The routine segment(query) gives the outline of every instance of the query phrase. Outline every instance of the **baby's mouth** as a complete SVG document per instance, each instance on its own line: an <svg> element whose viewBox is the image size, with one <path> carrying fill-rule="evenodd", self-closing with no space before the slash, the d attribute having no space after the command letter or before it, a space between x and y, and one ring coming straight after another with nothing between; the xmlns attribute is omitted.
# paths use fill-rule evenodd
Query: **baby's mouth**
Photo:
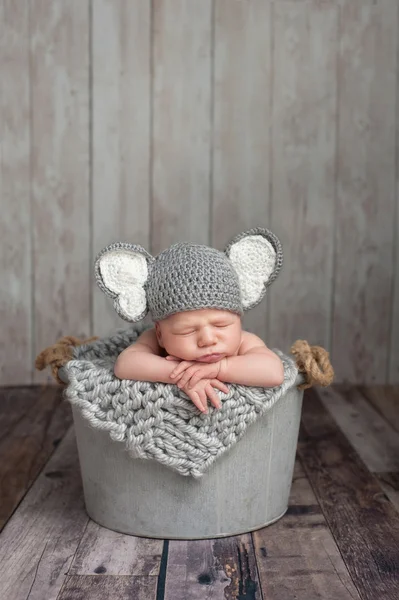
<svg viewBox="0 0 399 600"><path fill-rule="evenodd" d="M216 354L205 355L197 359L198 362L203 362L210 363L217 362L225 355L221 354L218 354L214 353Z"/></svg>

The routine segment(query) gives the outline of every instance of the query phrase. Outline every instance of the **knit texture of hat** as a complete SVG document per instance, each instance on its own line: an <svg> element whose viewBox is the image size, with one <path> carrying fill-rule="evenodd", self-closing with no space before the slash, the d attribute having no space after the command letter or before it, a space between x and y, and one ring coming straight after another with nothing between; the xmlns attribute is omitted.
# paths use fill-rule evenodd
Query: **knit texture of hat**
<svg viewBox="0 0 399 600"><path fill-rule="evenodd" d="M230 260L223 252L207 246L190 243L177 243L158 255L157 260L152 263L146 289L148 304L152 319L157 321L179 312L209 308L227 310L242 315L243 310L238 276Z"/></svg>

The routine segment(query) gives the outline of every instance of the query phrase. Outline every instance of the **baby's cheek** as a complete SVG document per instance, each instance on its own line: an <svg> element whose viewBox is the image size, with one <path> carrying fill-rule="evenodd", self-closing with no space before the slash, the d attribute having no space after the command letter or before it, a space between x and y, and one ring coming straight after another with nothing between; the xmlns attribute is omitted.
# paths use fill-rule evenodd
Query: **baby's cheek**
<svg viewBox="0 0 399 600"><path fill-rule="evenodd" d="M169 354L177 357L183 359L187 359L191 358L187 354L187 341L183 338L178 337L174 337L167 341L169 341L167 350Z"/></svg>
<svg viewBox="0 0 399 600"><path fill-rule="evenodd" d="M241 332L236 332L235 335L232 336L231 340L231 344L235 352L239 347L241 343L242 339L242 337Z"/></svg>
<svg viewBox="0 0 399 600"><path fill-rule="evenodd" d="M168 350L169 354L176 355L176 354L180 348L181 350L181 346L175 339L171 339L168 344Z"/></svg>
<svg viewBox="0 0 399 600"><path fill-rule="evenodd" d="M234 343L235 342L239 343L241 340L241 332L232 330L233 331L228 332L228 340Z"/></svg>

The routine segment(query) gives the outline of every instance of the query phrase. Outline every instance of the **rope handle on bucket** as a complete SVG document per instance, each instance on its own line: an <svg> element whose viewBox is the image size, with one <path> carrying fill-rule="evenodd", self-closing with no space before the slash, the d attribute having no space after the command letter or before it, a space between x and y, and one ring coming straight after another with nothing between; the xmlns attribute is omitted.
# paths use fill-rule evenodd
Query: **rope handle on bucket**
<svg viewBox="0 0 399 600"><path fill-rule="evenodd" d="M98 339L98 337L93 337L85 339L80 339L73 336L65 336L61 338L54 344L46 348L37 355L35 362L35 368L40 371L50 366L54 378L59 384L64 384L58 374L58 370L73 358L73 348L80 345L85 344Z"/></svg>
<svg viewBox="0 0 399 600"><path fill-rule="evenodd" d="M298 340L291 346L291 353L295 356L298 369L305 377L305 382L297 387L304 390L313 386L318 385L325 387L331 384L334 378L334 371L329 358L329 353L323 348L319 346L310 346L306 340Z"/></svg>
<svg viewBox="0 0 399 600"><path fill-rule="evenodd" d="M330 385L334 377L334 371L329 359L329 354L326 350L319 346L310 346L308 342L304 340L298 340L291 346L291 353L295 356L298 369L305 377L305 382L297 387L300 389L306 389L316 385L326 386ZM73 336L64 336L58 340L55 344L44 349L37 357L35 363L36 369L41 371L50 365L53 376L58 383L62 384L64 383L59 377L58 370L73 358L73 348L79 345L85 344L98 339L98 337L93 337L82 340Z"/></svg>

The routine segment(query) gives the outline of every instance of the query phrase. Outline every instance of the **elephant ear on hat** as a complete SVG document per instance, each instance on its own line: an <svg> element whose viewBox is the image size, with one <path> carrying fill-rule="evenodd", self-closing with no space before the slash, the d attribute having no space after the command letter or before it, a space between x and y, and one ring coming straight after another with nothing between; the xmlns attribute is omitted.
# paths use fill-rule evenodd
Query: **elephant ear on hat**
<svg viewBox="0 0 399 600"><path fill-rule="evenodd" d="M274 233L261 227L251 229L236 236L225 249L225 253L231 261L238 275L242 298L243 310L248 310L256 306L262 299L266 292L266 288L275 280L283 264L283 253L280 241Z"/></svg>
<svg viewBox="0 0 399 600"><path fill-rule="evenodd" d="M113 299L115 310L122 319L131 322L139 321L144 318L148 311L148 306L145 287L148 277L151 264L155 259L142 246L118 242L105 247L97 256L95 262L95 275L97 283L102 291Z"/></svg>

